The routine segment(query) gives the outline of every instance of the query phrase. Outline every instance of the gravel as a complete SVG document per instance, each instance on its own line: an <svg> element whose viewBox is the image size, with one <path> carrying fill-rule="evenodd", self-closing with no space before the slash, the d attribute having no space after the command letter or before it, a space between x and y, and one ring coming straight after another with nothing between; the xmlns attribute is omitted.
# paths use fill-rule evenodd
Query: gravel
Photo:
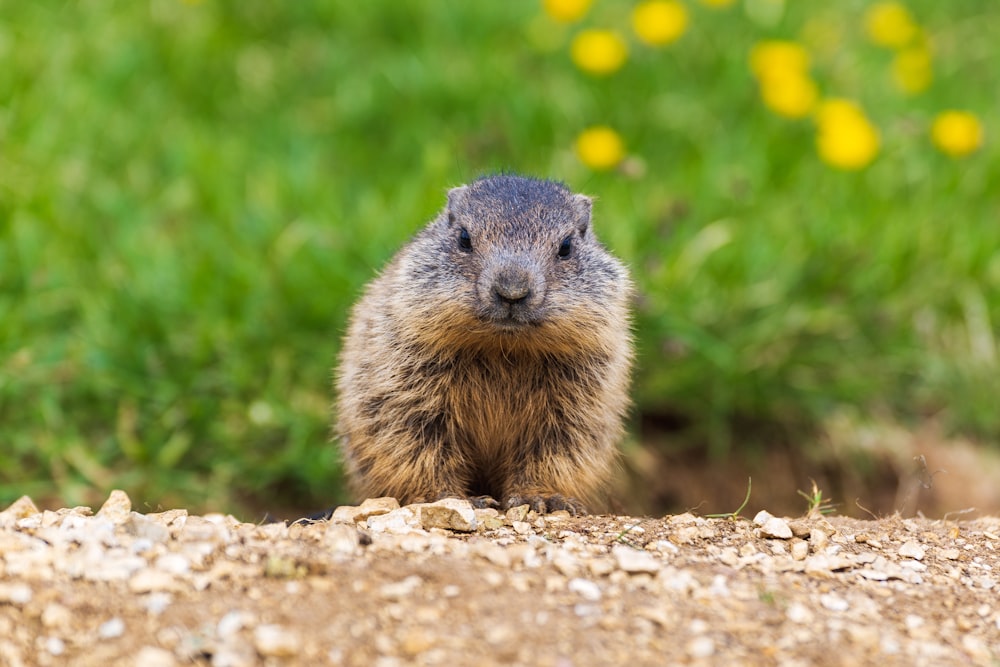
<svg viewBox="0 0 1000 667"><path fill-rule="evenodd" d="M128 495L116 490L97 512L85 507L41 511L26 497L0 512L0 665L271 665L296 664L397 665L514 664L551 666L701 664L793 665L996 664L1000 659L1000 518L957 522L891 517L871 522L824 516L709 519L690 514L662 517L538 515L524 506L502 513L455 500L402 507L393 499L372 499L359 506L338 508L329 522L257 525L219 514L193 515L182 509L149 514L134 512Z"/></svg>

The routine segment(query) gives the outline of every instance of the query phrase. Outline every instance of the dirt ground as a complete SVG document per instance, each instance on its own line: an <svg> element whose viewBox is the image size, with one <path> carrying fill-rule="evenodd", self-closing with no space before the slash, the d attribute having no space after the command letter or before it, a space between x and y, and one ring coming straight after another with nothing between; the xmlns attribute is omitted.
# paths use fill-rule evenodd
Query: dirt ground
<svg viewBox="0 0 1000 667"><path fill-rule="evenodd" d="M1000 659L1000 519L940 520L889 518L872 521L814 515L788 520L769 516L708 518L685 514L663 517L538 515L520 507L503 514L454 501L400 508L391 498L339 509L332 520L305 525L250 524L222 515L193 516L181 509L147 515L133 512L127 495L116 491L99 511L77 508L39 512L26 497L0 513L0 662L4 665L361 665L547 665L551 666L700 664L709 665L996 665Z"/></svg>

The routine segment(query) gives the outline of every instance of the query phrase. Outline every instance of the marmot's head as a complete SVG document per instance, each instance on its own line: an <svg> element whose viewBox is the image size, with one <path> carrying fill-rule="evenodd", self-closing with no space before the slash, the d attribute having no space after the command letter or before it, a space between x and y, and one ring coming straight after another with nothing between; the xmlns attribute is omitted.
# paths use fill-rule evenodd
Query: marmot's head
<svg viewBox="0 0 1000 667"><path fill-rule="evenodd" d="M560 183L509 175L493 175L450 190L446 208L414 242L416 251L408 257L403 272L407 279L422 285L416 294L427 295L427 303L419 304L438 338L448 338L448 345L500 346L506 349L528 348L553 351L553 346L587 347L586 340L600 336L602 327L620 328L626 317L630 286L626 271L595 238L591 225L591 198L573 193Z"/></svg>

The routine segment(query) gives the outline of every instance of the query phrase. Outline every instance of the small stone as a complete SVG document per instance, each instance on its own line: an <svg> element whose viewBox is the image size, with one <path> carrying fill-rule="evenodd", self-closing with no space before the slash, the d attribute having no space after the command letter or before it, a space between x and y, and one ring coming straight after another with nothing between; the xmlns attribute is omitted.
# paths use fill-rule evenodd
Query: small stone
<svg viewBox="0 0 1000 667"><path fill-rule="evenodd" d="M419 506L418 514L421 525L425 530L437 528L458 532L470 532L475 530L476 526L475 512L470 502L465 500L449 498L433 503Z"/></svg>
<svg viewBox="0 0 1000 667"><path fill-rule="evenodd" d="M370 516L365 522L369 530L376 533L406 534L420 529L419 521L414 511L409 507L402 507L385 514Z"/></svg>
<svg viewBox="0 0 1000 667"><path fill-rule="evenodd" d="M0 526L13 526L18 520L30 517L40 513L37 507L29 496L23 495L13 503L0 513Z"/></svg>
<svg viewBox="0 0 1000 667"><path fill-rule="evenodd" d="M653 556L649 553L645 551L622 545L617 545L612 548L612 556L614 557L619 569L631 574L638 573L645 573L656 574L661 568L661 563Z"/></svg>
<svg viewBox="0 0 1000 667"><path fill-rule="evenodd" d="M939 550L939 556L943 559L952 560L956 560L960 558L961 553L959 549L953 548L947 548Z"/></svg>
<svg viewBox="0 0 1000 667"><path fill-rule="evenodd" d="M191 565L188 559L183 555L179 553L168 553L162 555L156 559L155 565L156 569L178 575L185 575L189 573L191 569Z"/></svg>
<svg viewBox="0 0 1000 667"><path fill-rule="evenodd" d="M60 637L46 637L44 645L46 651L53 656L61 656L65 651L65 643Z"/></svg>
<svg viewBox="0 0 1000 667"><path fill-rule="evenodd" d="M901 557L910 558L917 560L922 560L925 555L925 550L918 542L910 540L906 542L899 548L898 552Z"/></svg>
<svg viewBox="0 0 1000 667"><path fill-rule="evenodd" d="M791 543L791 555L793 560L800 561L804 560L807 556L809 552L809 545L806 541L798 540Z"/></svg>
<svg viewBox="0 0 1000 667"><path fill-rule="evenodd" d="M844 612L848 610L850 606L846 599L836 595L828 593L829 594L822 594L819 599L821 606L831 611L838 612Z"/></svg>
<svg viewBox="0 0 1000 667"><path fill-rule="evenodd" d="M380 497L378 498L370 498L363 501L359 507L358 521L365 520L370 517L385 514L400 509L400 504L394 497Z"/></svg>
<svg viewBox="0 0 1000 667"><path fill-rule="evenodd" d="M361 512L359 506L344 505L336 507L331 515L330 522L333 523L353 524L361 520L360 516Z"/></svg>
<svg viewBox="0 0 1000 667"><path fill-rule="evenodd" d="M157 647L147 646L142 648L135 654L135 658L132 664L136 667L175 667L178 663L171 652Z"/></svg>
<svg viewBox="0 0 1000 667"><path fill-rule="evenodd" d="M248 612L237 610L233 610L224 615L217 624L216 633L221 639L227 639L237 633L242 629L251 626L255 621L255 617Z"/></svg>
<svg viewBox="0 0 1000 667"><path fill-rule="evenodd" d="M512 523L518 521L524 522L530 510L530 506L526 504L508 509L505 516L508 522Z"/></svg>
<svg viewBox="0 0 1000 667"><path fill-rule="evenodd" d="M414 628L405 633L401 639L399 645L401 651L410 656L417 656L427 651L433 647L435 642L432 636L418 628Z"/></svg>
<svg viewBox="0 0 1000 667"><path fill-rule="evenodd" d="M55 629L62 629L68 627L72 619L72 615L69 609L59 603L51 602L43 610L41 616L41 622L46 628Z"/></svg>
<svg viewBox="0 0 1000 667"><path fill-rule="evenodd" d="M418 588L423 584L423 579L416 575L411 575L401 580L385 584L380 587L379 592L381 597L389 599L401 599L409 596Z"/></svg>
<svg viewBox="0 0 1000 667"><path fill-rule="evenodd" d="M699 659L707 658L711 656L715 653L715 644L713 638L706 636L700 636L694 638L687 643L686 648L687 652L692 658Z"/></svg>
<svg viewBox="0 0 1000 667"><path fill-rule="evenodd" d="M534 532L531 524L525 521L512 521L511 525L515 533L522 535L526 535Z"/></svg>
<svg viewBox="0 0 1000 667"><path fill-rule="evenodd" d="M125 630L125 625L122 619L118 617L114 617L103 623L98 628L98 636L102 639L111 639L119 637L123 635Z"/></svg>
<svg viewBox="0 0 1000 667"><path fill-rule="evenodd" d="M788 524L792 532L795 537L803 538L809 536L812 530L809 522L801 519L788 521Z"/></svg>
<svg viewBox="0 0 1000 667"><path fill-rule="evenodd" d="M135 573L128 582L128 586L131 591L135 593L142 593L172 591L178 591L182 589L181 585L173 575L169 573L153 569L142 569Z"/></svg>
<svg viewBox="0 0 1000 667"><path fill-rule="evenodd" d="M569 581L567 585L568 590L578 594L584 599L590 601L595 602L601 599L602 595L601 589L596 583L586 579L580 578L574 578Z"/></svg>
<svg viewBox="0 0 1000 667"><path fill-rule="evenodd" d="M615 563L612 559L606 558L594 558L587 561L586 565L590 572L595 576L605 576L611 574L615 569Z"/></svg>
<svg viewBox="0 0 1000 667"><path fill-rule="evenodd" d="M254 631L254 646L259 653L266 657L286 657L296 655L299 651L301 643L297 634L285 627L277 624L265 624L257 627Z"/></svg>
<svg viewBox="0 0 1000 667"><path fill-rule="evenodd" d="M826 531L820 528L811 528L809 535L809 540L812 547L813 551L817 553L823 550L829 542L830 536Z"/></svg>
<svg viewBox="0 0 1000 667"><path fill-rule="evenodd" d="M170 537L170 532L164 524L150 519L148 517L132 511L123 525L127 533L141 539L146 539L154 543L164 543L168 541Z"/></svg>
<svg viewBox="0 0 1000 667"><path fill-rule="evenodd" d="M793 533L786 520L772 516L764 521L759 530L761 536L766 538L789 539L793 538Z"/></svg>
<svg viewBox="0 0 1000 667"><path fill-rule="evenodd" d="M341 554L352 554L356 552L360 544L360 538L361 534L352 521L349 525L344 523L337 523L331 522L327 524L323 534L323 541L327 546L331 552Z"/></svg>
<svg viewBox="0 0 1000 667"><path fill-rule="evenodd" d="M800 624L805 625L812 623L815 615L805 605L796 602L789 605L786 611L786 616L789 621Z"/></svg>
<svg viewBox="0 0 1000 667"><path fill-rule="evenodd" d="M752 521L755 525L759 526L763 526L766 522L775 516L765 510L760 510L754 517Z"/></svg>
<svg viewBox="0 0 1000 667"><path fill-rule="evenodd" d="M132 506L130 498L124 491L116 489L112 491L108 498L97 513L97 517L107 519L117 525L124 524L130 517Z"/></svg>
<svg viewBox="0 0 1000 667"><path fill-rule="evenodd" d="M33 592L30 586L24 583L17 582L13 583L0 583L0 604L11 604L20 606L30 602L33 596Z"/></svg>

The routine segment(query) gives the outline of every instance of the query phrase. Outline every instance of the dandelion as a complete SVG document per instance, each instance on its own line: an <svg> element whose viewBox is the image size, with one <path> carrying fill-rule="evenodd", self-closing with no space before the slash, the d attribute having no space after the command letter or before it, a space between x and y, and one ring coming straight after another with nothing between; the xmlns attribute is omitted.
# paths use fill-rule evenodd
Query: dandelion
<svg viewBox="0 0 1000 667"><path fill-rule="evenodd" d="M574 39L571 45L571 57L575 64L581 69L591 74L598 75L606 75L612 73L621 67L627 58L627 47L623 38L616 32L609 30L600 30L592 29L580 32Z"/></svg>
<svg viewBox="0 0 1000 667"><path fill-rule="evenodd" d="M543 0L543 9L546 14L554 20L563 23L573 23L578 21L584 17L589 10L593 0Z"/></svg>
<svg viewBox="0 0 1000 667"><path fill-rule="evenodd" d="M899 49L910 43L919 34L919 29L908 9L900 2L889 1L876 3L865 14L865 27L871 41L880 46L890 48Z"/></svg>
<svg viewBox="0 0 1000 667"><path fill-rule="evenodd" d="M876 156L880 147L880 137L877 129L870 121L859 106L851 101L843 99L833 99L822 102L817 112L816 121L818 126L817 149L822 160L835 167L846 170L858 170L868 165Z"/></svg>
<svg viewBox="0 0 1000 667"><path fill-rule="evenodd" d="M979 119L972 113L962 111L950 110L939 114L933 122L931 130L931 137L934 144L943 152L952 157L963 157L975 151L981 146L983 139L983 130Z"/></svg>
<svg viewBox="0 0 1000 667"><path fill-rule="evenodd" d="M776 40L770 40L756 43L750 52L750 69L759 80L775 74L780 75L790 71L806 73L810 65L810 57L808 51L801 45L795 42Z"/></svg>
<svg viewBox="0 0 1000 667"><path fill-rule="evenodd" d="M632 27L639 39L650 46L662 46L675 41L683 34L687 27L688 21L687 11L683 5L675 0L648 0L637 5L632 12Z"/></svg>
<svg viewBox="0 0 1000 667"><path fill-rule="evenodd" d="M575 145L577 155L582 163L595 170L607 170L616 166L625 158L625 151L623 141L617 132L606 126L595 126L585 130L578 136Z"/></svg>
<svg viewBox="0 0 1000 667"><path fill-rule="evenodd" d="M909 94L916 94L928 89L933 78L933 73L931 55L928 49L922 45L918 47L909 47L898 52L895 56L892 63L892 73L894 82L903 91Z"/></svg>
<svg viewBox="0 0 1000 667"><path fill-rule="evenodd" d="M777 114L790 118L802 118L808 116L815 107L819 96L818 88L814 82L806 76L795 73L789 73L785 75L769 77L761 82L761 96L766 106Z"/></svg>
<svg viewBox="0 0 1000 667"><path fill-rule="evenodd" d="M805 48L794 42L773 40L759 43L753 47L750 57L750 66L760 85L762 99L767 107L779 115L791 118L801 118L809 115L815 107L819 96L818 89L808 74L810 58Z"/></svg>

